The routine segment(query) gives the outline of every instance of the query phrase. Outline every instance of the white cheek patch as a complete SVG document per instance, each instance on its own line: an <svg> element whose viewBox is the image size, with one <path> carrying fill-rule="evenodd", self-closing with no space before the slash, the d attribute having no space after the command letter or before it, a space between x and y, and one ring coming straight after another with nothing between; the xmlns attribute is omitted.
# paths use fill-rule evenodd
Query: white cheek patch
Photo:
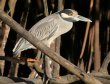
<svg viewBox="0 0 110 84"><path fill-rule="evenodd" d="M71 18L73 16L68 16L67 14L63 13L61 13L61 16L64 18Z"/></svg>

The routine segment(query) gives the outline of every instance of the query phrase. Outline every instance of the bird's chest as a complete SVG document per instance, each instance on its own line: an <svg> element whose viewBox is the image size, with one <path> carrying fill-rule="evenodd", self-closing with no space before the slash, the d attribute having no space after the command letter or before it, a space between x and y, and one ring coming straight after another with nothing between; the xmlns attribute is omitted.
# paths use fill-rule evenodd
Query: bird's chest
<svg viewBox="0 0 110 84"><path fill-rule="evenodd" d="M70 31L73 25L73 23L71 22L64 21L59 25L59 29L56 31L60 31L58 32L59 34L57 35L61 35L68 32L69 31Z"/></svg>
<svg viewBox="0 0 110 84"><path fill-rule="evenodd" d="M66 22L57 21L61 23L58 23L58 29L57 30L52 37L53 38L49 38L49 41L51 41L63 34L68 32L70 29L71 31L71 29L73 25L71 22L68 22L64 21Z"/></svg>
<svg viewBox="0 0 110 84"><path fill-rule="evenodd" d="M70 29L71 31L71 29L73 25L73 23L71 22L69 22L61 20L57 20L56 22L55 20L57 27L57 29L52 36L48 39L47 38L47 43L50 45L52 41L61 35L68 32ZM54 26L53 27L54 29ZM45 41L46 43L46 40Z"/></svg>

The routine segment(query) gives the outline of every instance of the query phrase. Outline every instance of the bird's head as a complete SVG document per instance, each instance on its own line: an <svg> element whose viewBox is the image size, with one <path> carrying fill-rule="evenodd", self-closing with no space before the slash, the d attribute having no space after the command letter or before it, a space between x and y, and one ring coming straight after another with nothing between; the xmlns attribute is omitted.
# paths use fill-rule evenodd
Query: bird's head
<svg viewBox="0 0 110 84"><path fill-rule="evenodd" d="M78 15L78 12L74 10L70 9L66 9L59 12L59 13L61 17L65 20L72 22L80 21L89 22L93 22L91 20L87 18L80 15Z"/></svg>

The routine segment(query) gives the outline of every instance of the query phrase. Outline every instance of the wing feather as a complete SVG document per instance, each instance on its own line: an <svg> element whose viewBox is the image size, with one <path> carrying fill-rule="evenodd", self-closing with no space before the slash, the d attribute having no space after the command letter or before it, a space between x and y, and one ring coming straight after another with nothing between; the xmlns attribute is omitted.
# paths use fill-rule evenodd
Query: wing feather
<svg viewBox="0 0 110 84"><path fill-rule="evenodd" d="M52 17L51 19L45 22L41 22L42 24L37 23L40 25L37 25L35 24L29 31L31 33L38 39L44 41L46 39L48 39L52 37L57 30L58 28L58 22L55 18L53 19ZM35 48L35 47L23 38L21 38L16 44L13 50L14 53L16 54L20 52L29 48ZM35 26L36 25L36 28Z"/></svg>

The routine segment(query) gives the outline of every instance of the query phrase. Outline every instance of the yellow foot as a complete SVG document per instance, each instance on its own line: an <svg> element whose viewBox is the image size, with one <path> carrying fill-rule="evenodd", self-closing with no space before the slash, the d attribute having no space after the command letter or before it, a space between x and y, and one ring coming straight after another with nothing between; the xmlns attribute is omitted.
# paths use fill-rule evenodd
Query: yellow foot
<svg viewBox="0 0 110 84"><path fill-rule="evenodd" d="M37 59L27 58L27 62L37 62L35 61L39 62L39 60Z"/></svg>
<svg viewBox="0 0 110 84"><path fill-rule="evenodd" d="M61 76L57 76L52 78L53 79L59 80L62 79Z"/></svg>
<svg viewBox="0 0 110 84"><path fill-rule="evenodd" d="M61 76L57 76L56 79L61 79Z"/></svg>

